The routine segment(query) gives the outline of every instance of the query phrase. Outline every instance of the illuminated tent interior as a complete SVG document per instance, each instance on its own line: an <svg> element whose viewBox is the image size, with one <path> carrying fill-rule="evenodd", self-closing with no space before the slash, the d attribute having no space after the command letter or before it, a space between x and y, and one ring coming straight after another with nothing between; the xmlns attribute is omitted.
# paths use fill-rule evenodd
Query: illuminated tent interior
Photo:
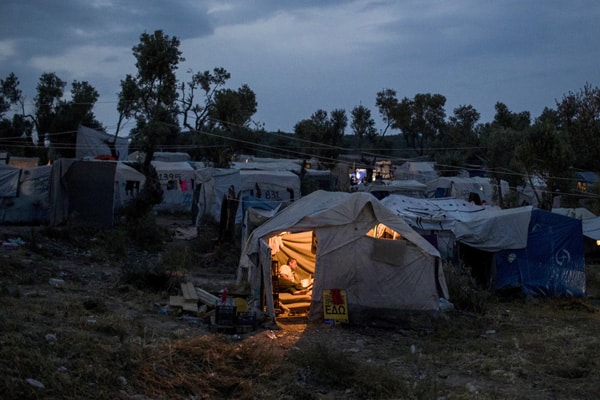
<svg viewBox="0 0 600 400"><path fill-rule="evenodd" d="M273 298L272 273L273 260L283 265L289 257L297 258L299 267L296 272L300 279L314 276L314 285L310 302L309 319L323 318L322 294L324 289L338 289L347 291L349 322L364 323L377 316L417 311L439 311L439 297L448 298L447 289L437 250L399 217L386 208L373 196L367 193L348 193L317 191L294 202L253 231L243 246L237 280L247 279L251 288L250 304L264 311L275 320L275 306Z"/></svg>

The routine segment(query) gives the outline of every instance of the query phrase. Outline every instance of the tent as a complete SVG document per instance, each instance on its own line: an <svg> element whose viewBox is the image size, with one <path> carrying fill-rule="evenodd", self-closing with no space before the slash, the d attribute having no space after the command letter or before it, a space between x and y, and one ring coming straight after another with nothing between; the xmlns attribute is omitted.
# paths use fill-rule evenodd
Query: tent
<svg viewBox="0 0 600 400"><path fill-rule="evenodd" d="M157 161L150 162L157 172L160 184L163 191L163 198L161 203L155 206L155 209L159 211L191 211L194 189L197 179L197 175L194 169L188 162L182 161L177 162Z"/></svg>
<svg viewBox="0 0 600 400"><path fill-rule="evenodd" d="M452 198L416 198L397 194L393 194L382 199L382 204L400 217L419 233L437 247L443 259L451 259L455 257L456 239L453 231L456 221L473 219L475 214L486 211L486 207L472 204L464 200Z"/></svg>
<svg viewBox="0 0 600 400"><path fill-rule="evenodd" d="M499 192L496 184L490 178L480 177L440 177L427 183L427 191L428 197L442 198L447 197L461 199L469 201L473 201L477 204L481 204L484 200L488 205L496 204ZM509 183L503 180L501 182L503 196L509 195Z"/></svg>
<svg viewBox="0 0 600 400"><path fill-rule="evenodd" d="M314 275L314 285L309 318L317 319L323 316L323 304L322 297L324 289L341 289L346 290L350 323L365 323L377 317L391 318L399 313L414 312L438 312L440 297L449 298L438 252L433 246L384 206L373 196L367 193L352 193L316 191L290 204L253 231L243 245L238 273L238 283L246 276L251 288L251 303L262 309L263 293L267 293L265 303L266 313L275 319L275 307L272 292L272 261L283 263L291 255L298 260L299 267L296 272L301 279Z"/></svg>
<svg viewBox="0 0 600 400"><path fill-rule="evenodd" d="M520 286L527 295L561 296L585 296L586 290L585 263L583 244L582 225L581 221L577 219L559 215L540 209L533 209L531 213L531 220L528 226L527 246L516 250L502 250L496 254L497 271L495 283L496 288Z"/></svg>
<svg viewBox="0 0 600 400"><path fill-rule="evenodd" d="M427 188L427 185L415 180L376 180L371 183L357 185L359 191L364 191L372 194L380 200L392 194L400 194L420 198L425 197L425 192Z"/></svg>
<svg viewBox="0 0 600 400"><path fill-rule="evenodd" d="M20 177L21 169L16 167L13 167L6 164L0 164L0 198L16 197L18 193L19 177Z"/></svg>
<svg viewBox="0 0 600 400"><path fill-rule="evenodd" d="M582 296L585 292L584 258L582 229L580 220L527 206L504 210L494 207L474 205L460 199L416 199L398 195L392 195L382 200L382 204L399 216L438 247L443 258L454 258L455 244L459 244L461 260L472 266L474 274L486 284L490 284L497 289L520 287L526 295L569 295Z"/></svg>
<svg viewBox="0 0 600 400"><path fill-rule="evenodd" d="M301 193L300 179L298 175L290 171L274 170L249 170L214 168L207 168L198 171L203 177L198 196L198 220L205 214L211 215L216 221L220 219L222 201L231 186L242 204L237 209L235 224L242 224L243 214L246 208L243 203L243 198L258 198L265 202L271 203L271 209L287 205L300 197Z"/></svg>
<svg viewBox="0 0 600 400"><path fill-rule="evenodd" d="M421 162L407 161L395 169L394 175L396 179L405 180L415 180L419 182L427 184L429 182L438 178L438 174L435 168L435 162Z"/></svg>
<svg viewBox="0 0 600 400"><path fill-rule="evenodd" d="M145 183L145 175L120 162L111 161L89 160L59 159L52 164L49 193L50 211L50 225L55 226L64 223L69 219L76 224L111 227L116 223L121 210L131 199L135 198Z"/></svg>
<svg viewBox="0 0 600 400"><path fill-rule="evenodd" d="M0 164L0 223L43 223L48 221L48 212L49 204L48 200L49 190L50 166L38 166L30 168L16 168L4 164Z"/></svg>
<svg viewBox="0 0 600 400"><path fill-rule="evenodd" d="M234 169L245 170L282 171L287 171L300 173L305 160L297 159L291 159L271 158L257 157L246 155L241 155L237 157L239 161L233 161L230 167Z"/></svg>

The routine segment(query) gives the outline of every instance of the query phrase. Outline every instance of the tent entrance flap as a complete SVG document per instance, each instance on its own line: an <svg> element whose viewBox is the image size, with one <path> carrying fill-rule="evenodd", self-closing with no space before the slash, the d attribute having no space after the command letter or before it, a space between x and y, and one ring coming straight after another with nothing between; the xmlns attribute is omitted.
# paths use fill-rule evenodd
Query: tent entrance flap
<svg viewBox="0 0 600 400"><path fill-rule="evenodd" d="M262 293L253 293L254 299L263 298L262 304L265 310L268 315L275 316L275 309L279 306L276 303L278 297L273 285L273 264L281 265L286 264L289 258L295 258L298 263L298 267L295 272L298 280L307 279L314 275L316 259L315 249L314 247L316 239L313 235L313 231L307 231L303 232L295 233L284 232L273 236L266 241L260 238L259 260L262 272L260 277L251 277L250 280L255 280L262 279ZM257 286L251 284L252 288Z"/></svg>
<svg viewBox="0 0 600 400"><path fill-rule="evenodd" d="M303 279L308 278L314 275L316 259L316 237L312 230L295 233L284 232L274 236L269 239L269 246L272 252L272 258L282 265L286 264L289 258L296 258L298 265L297 274L299 279Z"/></svg>

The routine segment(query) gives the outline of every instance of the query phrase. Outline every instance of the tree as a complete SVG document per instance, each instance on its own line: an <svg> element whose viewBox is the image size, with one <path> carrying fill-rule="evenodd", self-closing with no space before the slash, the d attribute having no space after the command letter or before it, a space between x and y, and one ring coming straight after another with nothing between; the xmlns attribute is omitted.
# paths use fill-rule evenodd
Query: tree
<svg viewBox="0 0 600 400"><path fill-rule="evenodd" d="M331 166L335 164L339 155L341 142L348 122L345 110L341 109L332 110L330 117L327 111L319 108L309 119L298 122L294 128L295 135L305 144L301 147L301 154L320 157L327 164Z"/></svg>
<svg viewBox="0 0 600 400"><path fill-rule="evenodd" d="M501 180L507 181L512 188L523 183L527 177L527 170L520 159L515 156L515 150L524 139L531 122L529 112L525 111L519 113L511 112L504 103L496 102L495 107L496 113L492 122L479 126L479 134L481 146L481 152L480 156L487 164L487 174L490 178L494 179L499 190L498 197L498 202L501 207L505 207L504 198L506 194L502 192Z"/></svg>
<svg viewBox="0 0 600 400"><path fill-rule="evenodd" d="M400 130L408 146L415 150L418 155L423 156L426 143L430 143L443 128L445 123L445 112L444 107L446 99L443 95L437 94L417 94L412 100L405 97L399 102L396 97L396 92L390 89L387 89L378 93L376 103L383 118L386 123L386 131L388 127Z"/></svg>
<svg viewBox="0 0 600 400"><path fill-rule="evenodd" d="M371 116L371 110L362 105L360 105L353 108L351 112L351 127L355 137L355 144L359 150L363 148L363 139L366 139L370 142L376 137L377 133L374 120Z"/></svg>
<svg viewBox="0 0 600 400"><path fill-rule="evenodd" d="M51 148L55 153L54 157L75 157L76 151L76 138L78 127L83 124L95 129L103 129L102 125L97 121L92 111L99 96L95 88L86 81L73 81L71 87L71 100L63 99L66 83L54 73L42 73L37 88L37 94L34 100L34 110L33 115L28 115L35 126L38 134L38 145L47 140L51 140Z"/></svg>
<svg viewBox="0 0 600 400"><path fill-rule="evenodd" d="M71 102L64 102L65 108L70 108L71 118L74 125L83 125L95 129L104 130L103 126L96 118L93 112L93 108L99 98L99 94L95 88L91 84L86 81L73 81L71 92Z"/></svg>
<svg viewBox="0 0 600 400"><path fill-rule="evenodd" d="M121 89L119 105L120 112L136 117L136 128L132 132L132 140L145 152L144 169L145 173L149 173L153 155L159 145L166 143L169 137L174 135L178 130L177 119L178 107L176 102L178 98L176 72L179 62L185 61L179 48L180 42L178 38L165 35L160 29L151 34L145 33L141 35L139 44L133 47L133 54L136 60L137 73L135 77L128 75L121 83Z"/></svg>
<svg viewBox="0 0 600 400"><path fill-rule="evenodd" d="M571 166L574 158L572 150L566 138L550 123L538 122L528 130L523 140L515 149L515 155L525 168L529 180L534 172L542 176L546 183L546 190L538 201L538 207L548 210L552 210L553 198L556 193L565 193L571 190Z"/></svg>
<svg viewBox="0 0 600 400"><path fill-rule="evenodd" d="M382 119L385 124L385 127L381 135L381 136L385 136L387 130L391 128L395 121L395 114L397 114L398 102L396 96L396 92L392 89L385 89L377 93L376 100L376 105L378 109L380 115Z"/></svg>
<svg viewBox="0 0 600 400"><path fill-rule="evenodd" d="M480 115L472 105L461 105L453 110L453 114L445 126L433 140L435 151L436 166L442 176L453 176L468 163L478 163L479 151L478 122Z"/></svg>
<svg viewBox="0 0 600 400"><path fill-rule="evenodd" d="M19 87L20 83L18 78L14 73L10 73L6 79L0 80L0 136L1 142L4 148L10 150L12 154L24 155L27 148L33 144L32 140L33 124L32 119L27 117L25 113L25 99ZM17 111L12 115L12 119L7 118L6 114L14 107Z"/></svg>
<svg viewBox="0 0 600 400"><path fill-rule="evenodd" d="M55 121L57 114L57 110L63 95L66 82L62 81L55 73L43 73L40 78L37 87L37 94L34 99L34 122L40 141L46 134L54 131ZM58 142L60 142L60 138L52 137Z"/></svg>
<svg viewBox="0 0 600 400"><path fill-rule="evenodd" d="M202 73L195 73L189 82L180 84L179 89L181 93L181 97L183 120L184 127L197 132L207 129L208 119L214 107L215 97L218 92L226 83L230 79L231 74L221 67L213 68L213 73L207 70ZM204 100L202 105L196 102L196 95L199 88L204 92Z"/></svg>
<svg viewBox="0 0 600 400"><path fill-rule="evenodd" d="M5 113L10 110L11 107L15 105L19 105L23 106L23 97L22 92L19 87L20 83L18 78L14 73L10 73L5 79L0 80L0 118L4 118Z"/></svg>
<svg viewBox="0 0 600 400"><path fill-rule="evenodd" d="M531 117L529 112L525 111L518 113L511 112L505 104L500 102L496 102L495 107L496 112L492 124L497 127L508 128L513 129L517 131L523 131L528 128L531 124Z"/></svg>
<svg viewBox="0 0 600 400"><path fill-rule="evenodd" d="M484 158L487 164L487 176L494 179L499 190L498 197L498 203L501 208L505 208L504 199L506 193L502 193L502 188L501 181L504 180L508 182L510 187L515 187L519 184L523 184L523 175L525 172L521 163L515 157L515 149L524 137L524 132L520 132L513 129L488 124L482 129L481 140L481 145L483 150Z"/></svg>
<svg viewBox="0 0 600 400"><path fill-rule="evenodd" d="M232 130L232 127L248 127L252 116L257 112L257 105L256 96L249 86L244 84L236 91L229 89L223 89L216 92L214 98L214 103L210 110L209 114L216 124L227 130Z"/></svg>
<svg viewBox="0 0 600 400"><path fill-rule="evenodd" d="M570 92L559 102L557 102L557 109L556 113L558 129L564 132L573 149L577 149L577 157L575 166L580 169L595 171L600 171L600 160L598 156L600 153L600 88L586 84L583 89L576 93Z"/></svg>

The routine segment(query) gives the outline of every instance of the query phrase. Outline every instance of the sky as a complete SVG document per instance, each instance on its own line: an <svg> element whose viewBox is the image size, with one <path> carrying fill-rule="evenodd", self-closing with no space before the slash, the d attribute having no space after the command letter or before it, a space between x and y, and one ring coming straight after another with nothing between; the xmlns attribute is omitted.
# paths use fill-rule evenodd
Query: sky
<svg viewBox="0 0 600 400"><path fill-rule="evenodd" d="M369 108L380 130L384 126L374 102L378 91L394 89L399 99L412 98L419 93L439 93L447 98L445 109L448 116L460 105L472 105L481 115L480 123L493 121L495 103L502 102L513 112L529 111L534 119L546 107L553 108L568 92L578 93L585 85L600 86L600 3L596 0L363 0L211 0L1 0L0 5L0 80L15 72L28 105L32 103L40 76L46 72L53 72L67 84L66 94L74 80L89 82L101 94L93 113L114 134L117 121L116 103L121 80L136 71L132 48L139 43L140 35L158 30L181 41L180 49L186 60L178 66L178 79L188 81L191 73L222 67L232 74L227 87L235 90L246 83L257 95L258 110L253 119L269 131L293 132L294 125L319 110L345 109L349 118L351 110L359 104ZM133 127L131 121L125 131Z"/></svg>

